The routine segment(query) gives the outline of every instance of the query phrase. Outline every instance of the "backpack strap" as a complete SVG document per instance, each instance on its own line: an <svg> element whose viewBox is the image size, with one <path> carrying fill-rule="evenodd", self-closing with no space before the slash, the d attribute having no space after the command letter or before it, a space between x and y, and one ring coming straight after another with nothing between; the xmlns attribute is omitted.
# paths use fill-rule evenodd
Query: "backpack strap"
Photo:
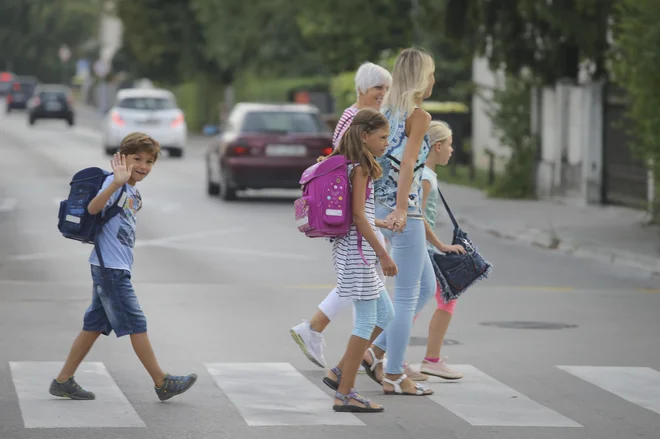
<svg viewBox="0 0 660 439"><path fill-rule="evenodd" d="M358 230L357 232L357 244L359 253L365 265L369 265L368 261L367 261L362 248L363 236ZM368 199L371 194L371 190L369 186L369 184L371 179L372 178L368 177L366 191L366 198Z"/></svg>
<svg viewBox="0 0 660 439"><path fill-rule="evenodd" d="M120 193L116 201L111 206L107 208L106 212L101 217L101 224L96 233L94 240L94 248L101 268L104 273L105 278L105 267L101 251L99 245L98 240L98 236L102 227L108 222L115 216L120 213L123 208L127 195L127 187L125 183L121 189Z"/></svg>
<svg viewBox="0 0 660 439"><path fill-rule="evenodd" d="M389 159L395 163L400 166L401 164L401 162L396 158L390 154L386 154L385 157ZM413 172L417 172L417 171L425 166L425 163L422 163L414 168Z"/></svg>

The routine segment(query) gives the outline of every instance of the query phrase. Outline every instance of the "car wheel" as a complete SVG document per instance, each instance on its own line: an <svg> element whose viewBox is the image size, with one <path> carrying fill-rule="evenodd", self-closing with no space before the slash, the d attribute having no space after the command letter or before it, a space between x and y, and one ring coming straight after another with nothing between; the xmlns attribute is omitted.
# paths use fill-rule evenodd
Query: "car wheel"
<svg viewBox="0 0 660 439"><path fill-rule="evenodd" d="M36 119L32 117L30 117L29 120L29 125L34 125L36 120Z"/></svg>
<svg viewBox="0 0 660 439"><path fill-rule="evenodd" d="M74 126L74 119L72 118L68 118L67 121L68 125L70 126Z"/></svg>
<svg viewBox="0 0 660 439"><path fill-rule="evenodd" d="M106 146L105 149L105 154L109 156L113 156L117 151L117 148L113 147L110 147Z"/></svg>
<svg viewBox="0 0 660 439"><path fill-rule="evenodd" d="M7 106L6 109L6 113L10 113L12 109L10 108L12 107Z"/></svg>
<svg viewBox="0 0 660 439"><path fill-rule="evenodd" d="M218 196L220 193L220 185L217 183L211 181L211 173L207 165L207 194L211 196Z"/></svg>
<svg viewBox="0 0 660 439"><path fill-rule="evenodd" d="M222 182L220 186L220 196L222 200L227 201L233 201L237 199L236 188L232 187L230 183L227 178L223 175L221 178Z"/></svg>
<svg viewBox="0 0 660 439"><path fill-rule="evenodd" d="M183 152L182 148L173 148L169 149L169 155L170 157L179 158L183 157Z"/></svg>

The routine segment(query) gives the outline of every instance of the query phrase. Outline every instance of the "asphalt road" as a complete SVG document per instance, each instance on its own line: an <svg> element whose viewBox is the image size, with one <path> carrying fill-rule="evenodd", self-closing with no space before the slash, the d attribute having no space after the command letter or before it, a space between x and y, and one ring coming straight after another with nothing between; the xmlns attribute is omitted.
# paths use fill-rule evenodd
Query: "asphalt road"
<svg viewBox="0 0 660 439"><path fill-rule="evenodd" d="M335 282L329 244L305 238L295 229L292 204L297 191L250 192L236 202L228 203L206 196L203 157L206 139L192 138L185 159L161 158L148 178L139 187L145 203L139 215L133 282L148 320L151 339L161 364L172 374L198 373L199 381L189 392L166 403L158 402L149 378L133 353L128 338L103 337L96 345L76 377L80 383L97 394L96 402L58 401L48 395L48 386L81 326L82 316L90 301L91 283L87 261L91 247L61 238L56 227L58 201L67 196L70 177L85 166L110 166L102 151L97 118L87 112L72 129L63 122L43 121L29 128L24 113L0 114L0 439L64 438L84 439L155 438L380 438L597 439L658 438L660 423L660 280L638 270L617 268L467 230L484 255L495 264L494 273L461 297L442 353L467 374L463 381L428 383L437 393L431 398L388 397L364 375L358 376L358 390L386 406L385 414L356 416L333 414L331 392L320 382L325 372L307 361L289 337L288 329L310 315ZM339 360L351 330L351 311L347 311L326 330L326 356L330 362ZM433 307L429 306L414 326L408 361L419 363ZM449 240L451 232L445 223L438 226L439 235Z"/></svg>

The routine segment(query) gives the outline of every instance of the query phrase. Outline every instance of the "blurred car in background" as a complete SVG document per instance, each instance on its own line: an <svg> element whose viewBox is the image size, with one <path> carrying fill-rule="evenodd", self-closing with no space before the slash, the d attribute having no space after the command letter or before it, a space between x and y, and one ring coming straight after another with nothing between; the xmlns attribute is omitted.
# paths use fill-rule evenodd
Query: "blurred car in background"
<svg viewBox="0 0 660 439"><path fill-rule="evenodd" d="M206 151L207 191L209 195L220 195L223 200L235 200L237 195L237 190L276 188L300 188L299 180L305 169L314 164L319 156L329 155L332 151L332 134L329 128L321 118L317 107L304 104L274 104L240 103L234 106L221 132Z"/></svg>
<svg viewBox="0 0 660 439"><path fill-rule="evenodd" d="M121 89L117 94L114 107L110 109L104 124L103 141L106 154L111 155L118 150L122 140L127 134L134 132L142 132L152 137L160 143L161 149L167 151L171 157L182 157L187 141L187 126L183 112L177 105L174 95L169 91L161 89L137 88Z"/></svg>
<svg viewBox="0 0 660 439"><path fill-rule="evenodd" d="M11 83L15 80L15 76L13 73L6 71L0 71L0 97L5 97L9 92L10 86L11 88Z"/></svg>
<svg viewBox="0 0 660 439"><path fill-rule="evenodd" d="M35 122L40 119L61 119L66 120L69 126L74 126L75 117L72 92L69 87L57 84L38 84L35 89L32 98L28 100L27 108L28 110L28 120L30 125L34 125Z"/></svg>
<svg viewBox="0 0 660 439"><path fill-rule="evenodd" d="M26 109L28 101L31 99L38 84L37 77L19 76L12 83L6 97L6 113L16 109Z"/></svg>

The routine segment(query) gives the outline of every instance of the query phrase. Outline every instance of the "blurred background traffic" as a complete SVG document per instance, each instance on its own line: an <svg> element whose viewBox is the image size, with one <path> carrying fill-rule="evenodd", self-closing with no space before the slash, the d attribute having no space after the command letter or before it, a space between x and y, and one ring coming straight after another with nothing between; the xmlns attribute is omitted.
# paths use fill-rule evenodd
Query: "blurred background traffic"
<svg viewBox="0 0 660 439"><path fill-rule="evenodd" d="M0 98L5 100L6 111L26 111L30 124L51 116L75 124L74 103L92 107L104 116L104 150L112 152L125 132L141 127L160 137L172 156L183 156L188 134L220 135L236 102L309 104L317 109L320 120L332 131L338 115L355 100L354 72L363 61L373 61L390 69L399 49L416 44L432 52L436 61L436 87L424 107L437 119L448 121L453 128L455 153L450 167L438 171L441 179L486 190L490 197L530 199L561 196L588 204L618 204L647 211L652 219L658 217L660 147L655 113L660 103L655 70L659 60L660 38L652 30L660 27L660 10L654 0L576 0L560 2L541 0L482 1L476 0L393 0L308 2L303 0L162 0L44 0L38 1L4 0L0 8ZM154 92L132 92L130 100L122 98L122 89L158 89ZM217 192L216 184L209 180L209 192Z"/></svg>

